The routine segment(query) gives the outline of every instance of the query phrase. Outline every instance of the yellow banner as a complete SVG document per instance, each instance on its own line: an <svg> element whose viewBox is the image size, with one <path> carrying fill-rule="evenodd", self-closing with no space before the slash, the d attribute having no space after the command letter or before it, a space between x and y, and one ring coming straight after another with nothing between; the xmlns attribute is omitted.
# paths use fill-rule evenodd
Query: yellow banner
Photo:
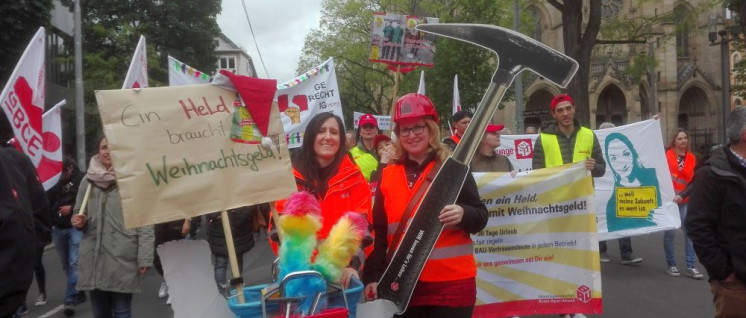
<svg viewBox="0 0 746 318"><path fill-rule="evenodd" d="M594 192L591 176L582 164L571 165L522 172L513 177L508 173L474 173L480 195L489 212L489 220L485 229L472 236L474 243L478 272L477 279L477 304L473 317L501 317L519 315L562 313L600 313L602 308L600 272L596 220L593 205Z"/></svg>
<svg viewBox="0 0 746 318"><path fill-rule="evenodd" d="M119 186L126 228L131 228L190 217L231 208L272 201L286 197L296 189L286 142L284 135L277 105L273 103L268 134L275 144L265 147L257 143L234 142L230 138L232 130L245 131L247 127L233 127L236 96L234 92L209 85L97 91L96 96Z"/></svg>

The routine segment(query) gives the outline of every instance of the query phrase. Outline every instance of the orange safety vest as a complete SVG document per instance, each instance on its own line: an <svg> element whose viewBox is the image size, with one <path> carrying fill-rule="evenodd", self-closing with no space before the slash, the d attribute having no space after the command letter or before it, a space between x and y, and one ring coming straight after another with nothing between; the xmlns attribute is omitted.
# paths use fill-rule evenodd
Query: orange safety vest
<svg viewBox="0 0 746 318"><path fill-rule="evenodd" d="M457 146L460 141L461 137L457 135L452 135L454 136L448 137L453 141L454 141Z"/></svg>
<svg viewBox="0 0 746 318"><path fill-rule="evenodd" d="M687 150L684 161L684 166L682 170L678 170L678 154L673 149L669 149L666 153L666 156L675 192L677 195L683 192L691 181L694 175L694 169L696 162L696 158ZM683 199L683 203L688 203L688 197Z"/></svg>
<svg viewBox="0 0 746 318"><path fill-rule="evenodd" d="M444 228L431 253L425 265L419 280L429 282L449 281L476 277L476 266L473 254L473 243L468 233L457 226L449 226ZM384 208L386 212L388 224L388 232L387 241L390 248L396 248L392 240L410 198L417 190L434 165L434 161L428 164L413 187L409 189L404 166L400 164L390 165L384 168L379 186L384 199ZM432 214L437 211L427 211ZM415 215L411 215L410 221Z"/></svg>

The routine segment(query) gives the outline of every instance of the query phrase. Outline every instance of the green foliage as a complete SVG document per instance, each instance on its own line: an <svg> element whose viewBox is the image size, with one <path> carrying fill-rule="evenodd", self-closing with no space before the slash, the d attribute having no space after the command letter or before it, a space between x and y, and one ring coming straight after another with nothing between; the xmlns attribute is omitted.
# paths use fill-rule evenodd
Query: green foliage
<svg viewBox="0 0 746 318"><path fill-rule="evenodd" d="M216 19L221 10L221 0L187 0L173 1L151 0L99 0L81 2L83 42L83 69L87 118L86 125L88 132L100 131L100 126L94 93L97 90L121 88L140 35L146 36L149 83L151 87L168 85L168 63L167 58L169 54L196 68L207 72L215 69L216 58L214 51L216 44L215 39L220 32ZM92 139L95 133L88 134Z"/></svg>
<svg viewBox="0 0 746 318"><path fill-rule="evenodd" d="M40 26L49 26L50 12L52 8L52 0L10 0L0 2L0 36L0 83L5 83L10 76L14 68L22 54L26 46Z"/></svg>
<svg viewBox="0 0 746 318"><path fill-rule="evenodd" d="M301 73L330 57L334 57L337 67L338 84L346 118L349 122L353 111L388 114L393 101L394 74L388 70L384 64L368 62L372 12L387 12L437 17L443 22L461 22L506 25L512 24L512 2L481 0L324 0L323 5L321 25L307 36L298 70ZM454 75L458 74L462 105L466 108L475 107L481 99L495 69L494 53L456 40L438 39L436 45L435 68L425 69L427 94L434 102L444 120L450 118ZM402 75L398 91L399 96L416 91L419 83L420 68L412 72Z"/></svg>

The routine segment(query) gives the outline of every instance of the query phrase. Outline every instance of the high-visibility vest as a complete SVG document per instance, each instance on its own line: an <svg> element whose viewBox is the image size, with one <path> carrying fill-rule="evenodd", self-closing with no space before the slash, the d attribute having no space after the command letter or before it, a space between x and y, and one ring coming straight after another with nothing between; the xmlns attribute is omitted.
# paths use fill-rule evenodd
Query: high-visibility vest
<svg viewBox="0 0 746 318"><path fill-rule="evenodd" d="M360 169L367 182L370 182L370 177L372 173L377 169L378 164L378 160L374 156L360 148L359 145L348 150L356 164Z"/></svg>
<svg viewBox="0 0 746 318"><path fill-rule="evenodd" d="M679 171L678 164L678 155L672 148L666 151L666 156L675 192L678 195L683 192L691 181L694 175L694 168L696 164L696 158L688 150L685 156L683 169ZM688 197L683 199L683 203L688 202Z"/></svg>
<svg viewBox="0 0 746 318"><path fill-rule="evenodd" d="M460 141L461 137L457 135L452 135L454 136L449 137L457 146Z"/></svg>
<svg viewBox="0 0 746 318"><path fill-rule="evenodd" d="M540 135L542 147L544 152L545 163L545 167L550 167L559 166L564 164L561 151L557 137L555 134L542 133ZM572 162L576 162L583 161L591 157L593 148L594 138L593 132L589 129L581 126L577 133L573 153L573 158Z"/></svg>
<svg viewBox="0 0 746 318"><path fill-rule="evenodd" d="M421 273L420 280L429 282L448 281L476 277L476 265L473 254L473 243L468 233L457 226L446 226L443 230ZM383 169L382 177L379 186L384 199L384 203L388 224L388 248L393 249L397 247L392 240L410 198L417 190L434 165L434 161L428 164L413 187L409 189L404 166L400 164L390 165ZM441 211L427 211L435 216ZM409 218L411 222L414 214Z"/></svg>

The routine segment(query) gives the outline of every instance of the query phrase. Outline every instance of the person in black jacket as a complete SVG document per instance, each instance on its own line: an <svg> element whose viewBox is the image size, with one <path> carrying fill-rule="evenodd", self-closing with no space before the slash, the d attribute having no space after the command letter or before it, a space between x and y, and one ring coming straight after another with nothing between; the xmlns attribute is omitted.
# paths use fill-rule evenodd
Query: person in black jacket
<svg viewBox="0 0 746 318"><path fill-rule="evenodd" d="M696 173L689 191L689 209L685 221L687 232L693 243L696 254L708 273L716 313L715 317L746 317L744 306L746 300L746 106L737 106L727 120L726 131L730 144L725 147L714 150L710 158Z"/></svg>
<svg viewBox="0 0 746 318"><path fill-rule="evenodd" d="M268 204L262 204L232 209L228 211L229 219L237 257L239 270L243 268L243 254L251 250L254 246L253 227L254 213L262 213L269 210ZM213 258L215 280L221 295L225 295L227 285L226 272L228 265L228 251L220 211L206 215L207 225L207 239Z"/></svg>
<svg viewBox="0 0 746 318"><path fill-rule="evenodd" d="M43 240L49 237L50 217L48 212L49 204L42 185L39 180L34 166L28 157L14 149L0 146L0 272L2 276L0 280L0 317L10 317L24 304L27 292L33 279L33 271L36 251L35 247L37 238Z"/></svg>
<svg viewBox="0 0 746 318"><path fill-rule="evenodd" d="M75 288L77 280L78 251L82 233L72 227L71 222L72 209L75 203L78 189L83 176L77 168L74 160L68 156L63 159L62 174L58 183L47 192L47 197L49 200L51 208L52 226L52 236L55 248L60 258L63 269L67 277L66 289L64 294L63 303L66 308L65 315L72 315L71 307L86 300L85 292L78 292Z"/></svg>

